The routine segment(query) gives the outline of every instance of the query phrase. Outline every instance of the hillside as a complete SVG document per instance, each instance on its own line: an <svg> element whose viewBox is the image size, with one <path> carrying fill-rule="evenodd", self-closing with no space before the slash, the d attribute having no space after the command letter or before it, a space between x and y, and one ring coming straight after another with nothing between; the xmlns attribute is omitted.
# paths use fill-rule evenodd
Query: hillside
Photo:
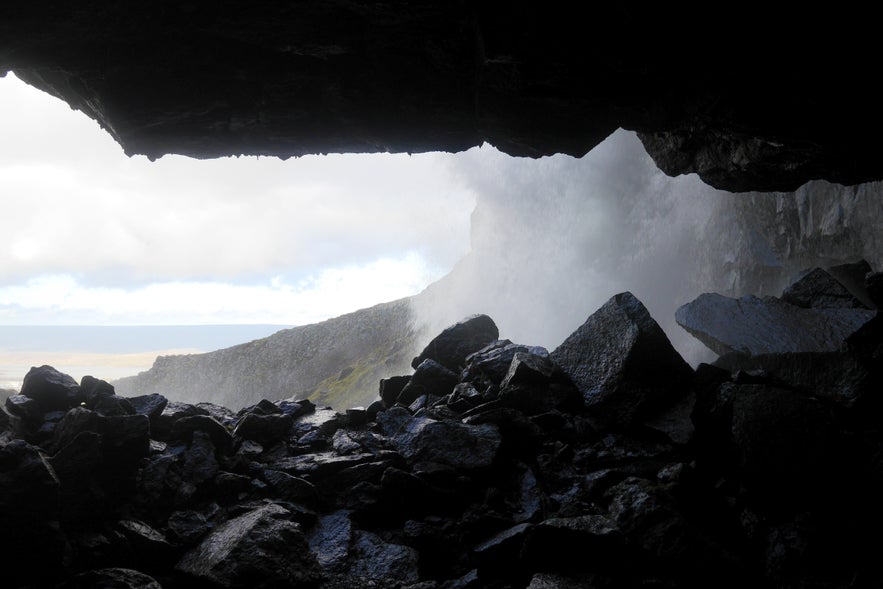
<svg viewBox="0 0 883 589"><path fill-rule="evenodd" d="M415 352L417 336L412 326L412 313L408 298L360 310L315 324L286 329L267 337L208 353L157 357L152 368L135 376L121 379L113 383L120 394L131 396L155 393L165 394L189 402L208 401L238 408L263 399L277 399L293 397L308 398L321 405L344 407L362 405L376 397L379 379L406 370Z"/></svg>

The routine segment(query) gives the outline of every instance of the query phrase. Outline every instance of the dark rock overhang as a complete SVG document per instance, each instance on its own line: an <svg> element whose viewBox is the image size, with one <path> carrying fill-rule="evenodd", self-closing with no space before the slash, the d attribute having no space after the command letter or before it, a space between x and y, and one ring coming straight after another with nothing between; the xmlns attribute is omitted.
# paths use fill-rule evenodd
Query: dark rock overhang
<svg viewBox="0 0 883 589"><path fill-rule="evenodd" d="M577 3L416 1L383 3L339 0L171 2L127 3L99 0L70 2L36 0L5 4L0 10L0 74L11 70L27 82L57 96L99 122L130 153L156 158L171 152L201 158L246 154L288 157L312 153L460 151L487 142L512 155L535 157L559 152L580 157L618 127L636 130L659 167L671 175L696 172L710 185L729 190L789 190L818 177L848 185L883 178L880 139L883 123L876 94L863 81L872 80L879 68L872 18L838 19L833 13L778 17L745 9L695 25L697 15L670 14L670 8L593 7L589 18Z"/></svg>

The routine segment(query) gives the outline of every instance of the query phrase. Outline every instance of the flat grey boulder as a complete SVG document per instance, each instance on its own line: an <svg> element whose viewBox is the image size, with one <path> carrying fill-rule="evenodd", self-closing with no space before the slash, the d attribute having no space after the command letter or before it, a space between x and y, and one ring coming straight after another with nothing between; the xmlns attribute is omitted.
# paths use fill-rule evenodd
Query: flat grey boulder
<svg viewBox="0 0 883 589"><path fill-rule="evenodd" d="M583 396L584 403L591 412L593 420L600 426L624 427L651 415L686 394L693 371L672 346L667 337L640 301L628 291L614 296L586 320L584 324L551 353L550 358L572 381Z"/></svg>
<svg viewBox="0 0 883 589"><path fill-rule="evenodd" d="M747 296L737 299L706 293L678 309L675 317L678 324L712 350L720 355L734 352L747 355L812 352L834 352L842 349L845 340L873 318L878 312L869 310L849 308L801 308L772 297L760 298Z"/></svg>

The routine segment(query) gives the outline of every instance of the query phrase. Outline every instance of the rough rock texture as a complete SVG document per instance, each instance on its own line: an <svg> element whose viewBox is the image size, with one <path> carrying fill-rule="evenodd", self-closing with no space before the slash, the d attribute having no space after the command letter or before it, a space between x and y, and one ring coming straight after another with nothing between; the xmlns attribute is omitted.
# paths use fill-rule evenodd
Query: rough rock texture
<svg viewBox="0 0 883 589"><path fill-rule="evenodd" d="M463 370L451 392L406 408L382 385L373 418L360 409L338 413L302 400L261 401L235 412L216 405L127 398L135 414L103 415L74 398L59 411L9 413L0 422L0 543L4 588L112 586L151 589L280 587L411 589L591 587L876 587L883 582L880 567L883 477L882 403L877 402L883 354L883 323L878 316L846 341L844 351L860 379L844 374L834 379L836 357L821 355L826 361L795 363L789 354L765 356L775 371L682 366L639 301L626 294L616 296L575 332L560 356L574 369L579 348L601 382L609 384L603 404L583 396L551 355L522 350L513 352L507 370ZM115 397L112 387L96 379L84 379L77 387ZM479 355L495 366L510 345L498 342ZM659 382L650 400L648 375ZM681 394L667 394L675 381Z"/></svg>
<svg viewBox="0 0 883 589"><path fill-rule="evenodd" d="M841 350L847 337L856 332L876 315L876 311L848 308L803 308L794 306L773 297L758 298L751 296L734 299L715 294L705 294L679 308L676 314L677 323L718 354L737 353L751 355L774 353L831 352Z"/></svg>
<svg viewBox="0 0 883 589"><path fill-rule="evenodd" d="M789 286L782 294L782 300L796 306L806 308L863 308L863 304L842 284L829 273L819 267L807 272Z"/></svg>
<svg viewBox="0 0 883 589"><path fill-rule="evenodd" d="M584 324L551 353L550 357L573 381L581 393L588 409L597 408L601 423L614 426L626 426L667 404L686 393L686 385L691 375L691 369L672 347L668 339L640 301L627 292L615 296L586 320Z"/></svg>
<svg viewBox="0 0 883 589"><path fill-rule="evenodd" d="M594 8L590 27L571 4L421 2L399 5L352 2L249 3L217 2L133 6L98 0L73 5L55 0L41 0L7 6L0 13L0 72L13 71L28 82L58 96L99 122L131 155L177 153L199 157L244 154L294 156L306 153L459 150L488 142L513 155L584 154L617 127L637 130L659 166L669 174L698 172L708 183L731 190L793 189L813 177L849 184L881 177L878 140L883 124L873 93L844 91L849 84L860 84L876 67L873 19L856 13L841 19L827 11L801 11L800 18L740 11L704 24L668 6L644 7L638 12L617 4ZM848 42L837 42L837 32L848 32ZM827 43L806 43L811 38L830 39Z"/></svg>
<svg viewBox="0 0 883 589"><path fill-rule="evenodd" d="M492 342L496 341L499 335L498 328L491 318L486 315L475 315L447 328L440 334L434 338L412 362L412 368L417 368L424 360L431 359L451 370L458 371L464 367L468 356L480 350Z"/></svg>

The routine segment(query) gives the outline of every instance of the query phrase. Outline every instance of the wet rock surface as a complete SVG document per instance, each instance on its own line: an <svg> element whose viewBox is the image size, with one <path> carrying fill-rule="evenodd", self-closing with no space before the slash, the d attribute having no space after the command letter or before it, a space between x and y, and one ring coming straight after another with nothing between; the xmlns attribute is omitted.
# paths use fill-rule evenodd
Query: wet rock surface
<svg viewBox="0 0 883 589"><path fill-rule="evenodd" d="M693 23L689 13L663 5L642 7L640 11L614 3L594 8L590 30L569 4L452 3L439 0L404 4L305 1L293 4L262 1L246 8L235 2L190 2L163 8L97 0L75 7L57 0L34 0L9 6L0 19L0 76L8 71L67 102L101 124L128 152L156 158L170 152L200 158L249 154L286 158L310 153L462 151L486 142L511 155L536 157L560 152L580 157L619 127L638 131L659 168L672 175L696 172L709 184L729 190L792 190L812 178L847 184L882 178L878 141L883 124L874 92L852 92L848 89L873 77L877 67L875 19L851 12L803 11L798 24L791 13L757 15L735 11L713 23ZM806 43L813 35L831 40L827 43Z"/></svg>
<svg viewBox="0 0 883 589"><path fill-rule="evenodd" d="M834 352L778 353L733 357L692 370L675 354L637 298L625 292L612 298L553 353L493 338L470 352L458 352L457 372L445 367L410 379L392 376L380 385L374 411L336 411L294 399L263 401L235 412L210 404L190 405L154 397L117 400L111 385L93 378L78 384L46 367L34 369L53 392L10 401L0 425L0 550L4 557L4 586L185 588L308 587L319 589L362 587L425 589L587 587L873 587L883 582L876 559L883 545L876 532L883 523L883 436L879 390L883 330L872 320ZM416 400L401 396L415 378L425 389ZM479 344L467 333L451 349L476 348ZM15 565L39 553L40 570ZM111 399L107 415L88 399Z"/></svg>

